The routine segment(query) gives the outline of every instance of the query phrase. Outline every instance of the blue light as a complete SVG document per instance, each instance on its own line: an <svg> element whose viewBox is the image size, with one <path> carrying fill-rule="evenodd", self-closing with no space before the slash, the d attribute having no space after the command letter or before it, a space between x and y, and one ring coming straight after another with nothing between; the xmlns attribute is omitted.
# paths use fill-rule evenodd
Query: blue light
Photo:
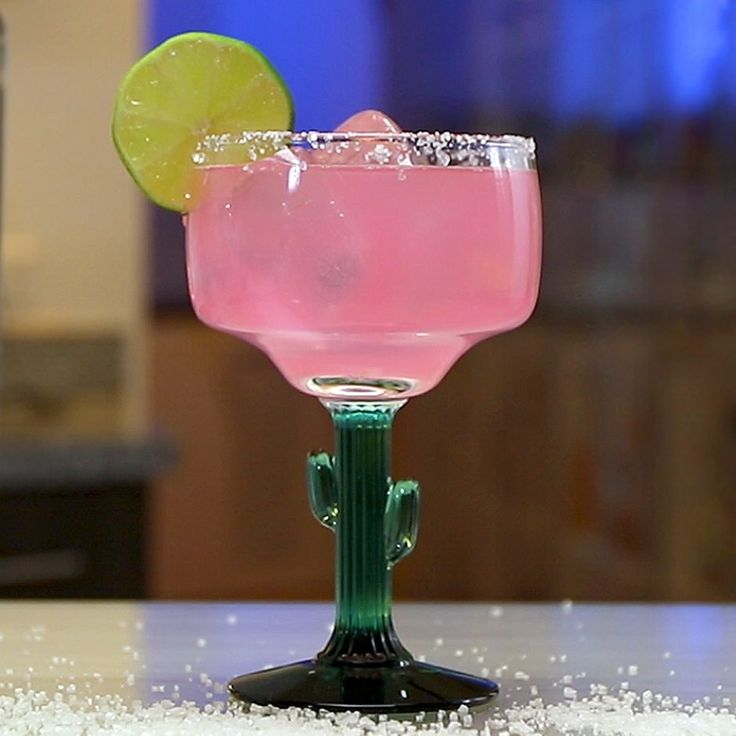
<svg viewBox="0 0 736 736"><path fill-rule="evenodd" d="M600 25L601 5L583 0L558 0L558 26L555 33L556 59L557 75L553 82L555 89L553 114L564 119L572 119L593 116L595 112L595 94L601 82L600 68L604 60L603 49L596 36L596 28Z"/></svg>
<svg viewBox="0 0 736 736"><path fill-rule="evenodd" d="M200 0L151 0L150 13L151 46L177 33L194 30L207 31L241 38L262 51L284 78L293 93L297 117L296 125L303 129L331 129L359 109L384 107L384 50L380 4L372 0L353 0L337 3L332 0L215 0L205 3Z"/></svg>
<svg viewBox="0 0 736 736"><path fill-rule="evenodd" d="M736 41L734 22L734 3L730 0L619 0L615 3L606 3L599 0L557 0L557 25L552 53L556 70L552 115L567 120L593 117L619 124L625 124L663 115L701 113L717 102L736 97L736 79L732 73Z"/></svg>
<svg viewBox="0 0 736 736"><path fill-rule="evenodd" d="M718 72L721 65L726 61L729 39L727 26L729 3L722 0L680 0L667 3L667 48L668 70L667 78L669 98L674 109L689 112L696 112L707 106L713 99L717 91Z"/></svg>
<svg viewBox="0 0 736 736"><path fill-rule="evenodd" d="M404 0L389 7L381 0L211 0L150 0L152 42L186 30L207 30L240 37L261 49L281 72L294 93L298 127L330 129L360 108L386 107L388 80L403 79L403 88L395 90L396 99L407 98L420 117L439 109L438 117L446 119L456 110L461 121L467 110L489 109L499 113L540 113L564 121L594 118L617 126L665 116L701 114L718 104L736 105L736 0L551 0L542 13L538 4L507 0L454 0ZM400 47L387 54L386 38L402 39Z"/></svg>

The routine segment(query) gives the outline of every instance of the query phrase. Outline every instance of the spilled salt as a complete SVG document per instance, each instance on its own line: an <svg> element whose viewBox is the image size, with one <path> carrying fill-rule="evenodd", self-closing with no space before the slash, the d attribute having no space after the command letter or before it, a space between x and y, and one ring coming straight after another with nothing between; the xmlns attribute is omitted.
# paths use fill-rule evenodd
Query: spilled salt
<svg viewBox="0 0 736 736"><path fill-rule="evenodd" d="M370 718L356 712L332 714L294 708L283 710L254 706L248 711L237 705L217 701L200 708L192 703L176 703L166 700L147 706L137 703L128 706L120 696L102 695L91 697L57 694L50 696L38 691L16 689L13 694L0 696L0 732L21 736L39 736L43 734L62 734L66 736L191 736L287 736L332 736L340 733L355 736L410 736L417 733L440 734L461 732L478 736L652 736L734 736L736 732L736 713L724 707L710 707L704 702L681 704L678 699L645 692L640 695L630 692L613 695L597 694L577 700L572 692L561 703L546 703L539 697L527 705L491 710L474 718L467 707L441 714L436 720L420 718L395 720L385 716Z"/></svg>

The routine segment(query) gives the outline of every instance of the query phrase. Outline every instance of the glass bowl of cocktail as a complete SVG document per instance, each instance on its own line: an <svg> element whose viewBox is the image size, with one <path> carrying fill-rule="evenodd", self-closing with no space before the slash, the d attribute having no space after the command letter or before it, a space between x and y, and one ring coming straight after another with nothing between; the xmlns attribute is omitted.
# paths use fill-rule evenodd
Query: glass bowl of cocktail
<svg viewBox="0 0 736 736"><path fill-rule="evenodd" d="M391 479L390 440L393 417L407 399L432 389L465 351L482 339L513 329L529 318L537 300L541 260L541 214L533 141L522 137L400 131L387 116L367 110L330 133L280 130L212 131L198 137L177 195L186 206L186 256L191 300L201 321L262 348L293 387L318 398L331 414L335 429L335 451L310 454L307 464L308 492L313 513L336 537L336 620L326 647L312 659L237 677L229 684L231 693L245 702L371 712L417 712L485 704L498 690L491 681L415 660L398 638L391 617L391 570L416 544L420 493L417 481Z"/></svg>
<svg viewBox="0 0 736 736"><path fill-rule="evenodd" d="M326 400L384 400L409 398L433 388L462 353L479 340L517 326L528 318L536 300L539 271L539 197L531 142L517 137L393 132L258 132L207 138L198 154L197 204L188 216L187 255L192 301L201 321L259 345L294 387ZM277 146L281 150L246 166L221 164L231 155L236 160L246 158L238 149L266 150ZM364 127L359 118L346 127Z"/></svg>

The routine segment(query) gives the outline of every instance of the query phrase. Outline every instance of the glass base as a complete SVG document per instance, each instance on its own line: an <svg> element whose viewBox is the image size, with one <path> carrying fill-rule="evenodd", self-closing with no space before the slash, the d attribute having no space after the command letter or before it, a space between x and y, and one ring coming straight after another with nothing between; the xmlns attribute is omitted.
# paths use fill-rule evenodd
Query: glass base
<svg viewBox="0 0 736 736"><path fill-rule="evenodd" d="M356 710L367 713L413 713L455 709L462 705L476 707L485 704L498 693L498 687L494 682L437 666L416 662L390 666L364 666L356 667L321 664L314 659L235 677L229 684L229 691L236 699L249 703L282 707L304 707L334 711Z"/></svg>

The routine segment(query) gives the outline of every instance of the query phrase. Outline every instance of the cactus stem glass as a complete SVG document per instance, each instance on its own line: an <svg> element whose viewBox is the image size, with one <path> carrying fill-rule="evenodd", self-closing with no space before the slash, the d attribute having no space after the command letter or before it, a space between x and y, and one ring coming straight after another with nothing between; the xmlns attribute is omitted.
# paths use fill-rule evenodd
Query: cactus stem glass
<svg viewBox="0 0 736 736"><path fill-rule="evenodd" d="M415 480L392 480L390 465L391 426L396 413L406 400L433 389L461 355L480 341L518 327L531 315L538 295L541 263L541 209L533 141L516 136L390 131L381 132L251 131L208 136L196 151L189 213L185 216L188 278L193 307L202 322L260 347L295 388L319 399L331 413L335 429L334 455L318 451L307 458L307 480L312 513L336 535L336 618L332 636L313 659L236 677L229 685L233 696L249 703L374 712L418 712L484 704L498 691L494 682L416 661L399 639L391 617L391 569L416 545L420 490ZM375 113L363 113L374 125Z"/></svg>
<svg viewBox="0 0 736 736"><path fill-rule="evenodd" d="M312 511L321 523L334 531L336 538L336 619L332 635L323 650L314 659L235 678L230 684L230 691L244 701L281 706L310 706L330 709L387 712L412 712L483 704L498 691L495 684L487 680L415 661L396 635L391 614L391 579L393 566L410 552L416 543L420 492L415 480L391 481L391 430L394 416L405 400L366 403L322 400L330 412L335 429L335 455L320 451L307 457L307 480Z"/></svg>

